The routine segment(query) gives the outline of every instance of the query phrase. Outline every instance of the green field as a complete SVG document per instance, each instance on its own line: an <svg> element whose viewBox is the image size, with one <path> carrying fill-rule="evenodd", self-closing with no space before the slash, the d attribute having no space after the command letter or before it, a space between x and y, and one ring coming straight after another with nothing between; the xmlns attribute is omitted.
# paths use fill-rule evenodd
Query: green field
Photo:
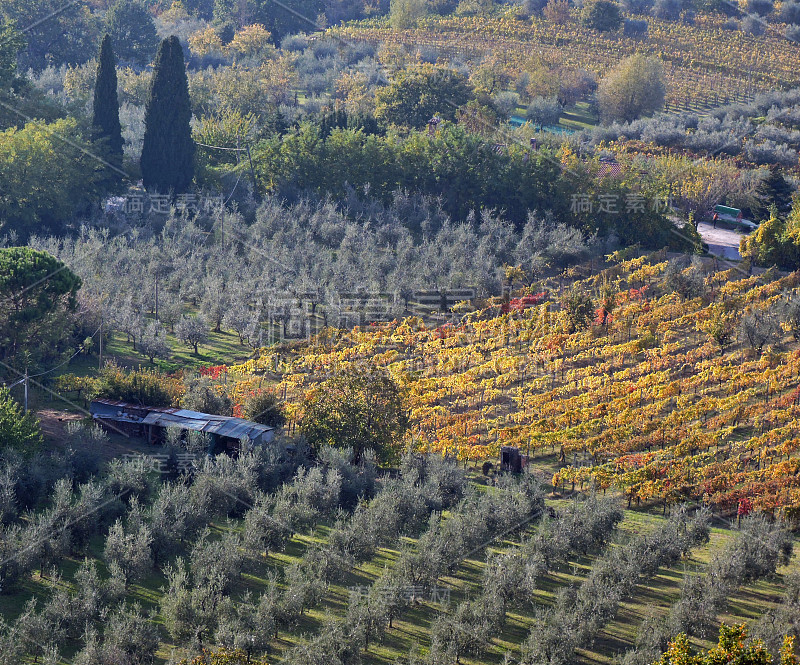
<svg viewBox="0 0 800 665"><path fill-rule="evenodd" d="M560 119L559 125L568 129L582 130L598 125L598 118L596 114L592 109L590 104L586 102L578 102L575 106L565 110Z"/></svg>
<svg viewBox="0 0 800 665"><path fill-rule="evenodd" d="M679 598L682 579L685 573L701 575L712 556L730 540L732 532L724 523L713 527L709 543L692 551L690 556L676 565L660 569L657 575L638 586L635 595L624 602L615 620L597 635L592 649L581 651L580 660L584 663L612 663L616 654L622 653L633 644L639 623L651 613L665 614L671 604ZM393 565L399 553L397 549L383 548L371 560L358 566L342 582L330 586L322 602L306 613L291 633L281 631L278 639L273 641L270 661L322 628L327 616L342 618L346 612L351 587L370 585L385 567ZM389 663L406 654L417 644L424 650L429 644L431 623L445 607L440 603L422 602L403 614L386 633L383 640L373 643L364 654L364 662L372 664ZM283 551L266 557L249 557L245 570L236 584L232 595L238 598L248 591L258 594L266 588L266 576L271 571L279 572L300 559L311 543L326 542L331 524L321 523L309 533L294 536ZM789 566L782 568L774 578L742 588L728 600L727 608L719 620L730 622L752 621L781 598L781 576L800 567L797 555ZM470 665L481 663L501 663L507 652L515 653L528 634L531 621L530 608L514 607L509 610L504 630L494 637L486 652L480 659L462 658L460 662ZM158 614L159 602L166 579L160 572L153 572L143 582L130 586L127 600L155 613L152 618L160 626L163 641L158 653L160 664L174 655L188 655L172 644ZM537 604L550 605L557 591L567 585L580 585L591 569L595 556L576 557L538 581ZM454 604L479 593L487 555L483 554L463 561L454 575L440 578L439 583ZM30 597L45 599L54 586L51 578L42 578L37 571L14 596L0 595L0 612L8 621L17 617ZM614 540L620 545L631 536L655 530L666 519L657 514L627 510ZM61 583L70 586L80 560L66 559L60 564ZM102 575L108 574L102 559L102 542L97 538L91 543L87 556L97 559ZM221 534L228 529L241 530L241 523L211 523L213 533ZM499 540L491 544L490 550L500 551L515 547L515 542ZM550 498L547 503L556 509L570 499ZM80 647L74 643L65 655L69 658ZM473 482L483 482L479 476L473 476ZM415 540L404 538L405 542L413 544ZM696 642L708 647L710 642Z"/></svg>

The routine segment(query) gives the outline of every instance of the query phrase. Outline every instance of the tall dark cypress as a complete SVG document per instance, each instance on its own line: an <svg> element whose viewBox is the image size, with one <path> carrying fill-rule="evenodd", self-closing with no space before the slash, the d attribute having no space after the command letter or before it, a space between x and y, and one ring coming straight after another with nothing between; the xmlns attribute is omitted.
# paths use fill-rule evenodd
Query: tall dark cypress
<svg viewBox="0 0 800 665"><path fill-rule="evenodd" d="M178 194L186 191L193 179L195 145L190 131L191 108L182 46L175 35L161 41L154 63L152 78L145 110L145 132L140 164L144 186L150 191Z"/></svg>
<svg viewBox="0 0 800 665"><path fill-rule="evenodd" d="M119 171L122 165L123 149L124 144L119 116L119 105L117 91L117 85L116 62L110 37L106 34L101 43L94 91L93 106L93 139L103 141L102 149L106 159L114 168L108 168L108 175L111 180L119 181L122 175Z"/></svg>

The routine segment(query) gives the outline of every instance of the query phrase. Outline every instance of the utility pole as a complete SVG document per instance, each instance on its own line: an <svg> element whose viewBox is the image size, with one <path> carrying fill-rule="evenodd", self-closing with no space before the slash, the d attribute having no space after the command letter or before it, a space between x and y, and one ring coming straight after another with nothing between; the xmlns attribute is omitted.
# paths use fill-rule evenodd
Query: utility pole
<svg viewBox="0 0 800 665"><path fill-rule="evenodd" d="M249 144L246 144L246 149L249 162L251 176L253 184L253 189L254 197L257 197L258 193L256 176L253 165Z"/></svg>
<svg viewBox="0 0 800 665"><path fill-rule="evenodd" d="M102 355L103 333L103 328L102 330L103 324L102 317L101 315L99 334L99 365L97 369L102 370Z"/></svg>
<svg viewBox="0 0 800 665"><path fill-rule="evenodd" d="M23 383L24 387L24 410L26 415L28 411L28 383L29 379L27 366L23 378L9 385L8 388L9 390Z"/></svg>

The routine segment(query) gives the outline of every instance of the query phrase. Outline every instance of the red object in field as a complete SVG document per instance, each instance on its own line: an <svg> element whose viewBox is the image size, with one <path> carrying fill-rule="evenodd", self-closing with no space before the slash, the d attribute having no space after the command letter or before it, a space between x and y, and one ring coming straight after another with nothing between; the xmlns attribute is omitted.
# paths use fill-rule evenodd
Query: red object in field
<svg viewBox="0 0 800 665"><path fill-rule="evenodd" d="M454 334L454 328L452 324L448 323L443 325L439 327L434 330L435 338L438 339L444 339L450 337Z"/></svg>
<svg viewBox="0 0 800 665"><path fill-rule="evenodd" d="M595 312L594 325L607 325L611 323L612 319L611 315L605 308L601 307L597 309L596 308Z"/></svg>
<svg viewBox="0 0 800 665"><path fill-rule="evenodd" d="M753 508L752 503L749 498L745 497L739 501L737 514L740 518L748 515L752 512Z"/></svg>
<svg viewBox="0 0 800 665"><path fill-rule="evenodd" d="M220 365L218 366L214 366L202 367L198 370L200 375L209 377L213 380L217 380L223 373L227 373L227 365Z"/></svg>
<svg viewBox="0 0 800 665"><path fill-rule="evenodd" d="M523 310L530 307L535 306L541 303L545 297L546 293L541 291L540 293L527 295L517 298L512 299L509 303L503 305L503 312L505 313L511 310Z"/></svg>

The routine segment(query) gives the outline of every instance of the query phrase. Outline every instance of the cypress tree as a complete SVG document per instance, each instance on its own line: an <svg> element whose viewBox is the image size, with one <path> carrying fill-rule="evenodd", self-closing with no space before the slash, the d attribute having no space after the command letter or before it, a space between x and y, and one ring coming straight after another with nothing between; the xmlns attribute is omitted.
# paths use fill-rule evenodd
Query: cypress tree
<svg viewBox="0 0 800 665"><path fill-rule="evenodd" d="M111 181L120 182L122 173L118 172L122 165L123 149L124 144L119 116L119 105L117 91L117 84L116 63L109 35L105 35L101 43L94 91L93 106L92 136L94 140L103 141L103 151L107 160L114 168L107 168L108 176Z"/></svg>
<svg viewBox="0 0 800 665"><path fill-rule="evenodd" d="M186 191L193 179L195 146L190 128L191 108L182 47L176 35L161 41L155 60L145 111L145 132L140 164L144 186L150 191L180 193Z"/></svg>
<svg viewBox="0 0 800 665"><path fill-rule="evenodd" d="M792 202L793 189L780 170L776 165L772 165L766 177L759 185L756 191L756 204L752 206L753 219L760 221L769 219L771 206L776 205L779 216L784 217L791 208Z"/></svg>

